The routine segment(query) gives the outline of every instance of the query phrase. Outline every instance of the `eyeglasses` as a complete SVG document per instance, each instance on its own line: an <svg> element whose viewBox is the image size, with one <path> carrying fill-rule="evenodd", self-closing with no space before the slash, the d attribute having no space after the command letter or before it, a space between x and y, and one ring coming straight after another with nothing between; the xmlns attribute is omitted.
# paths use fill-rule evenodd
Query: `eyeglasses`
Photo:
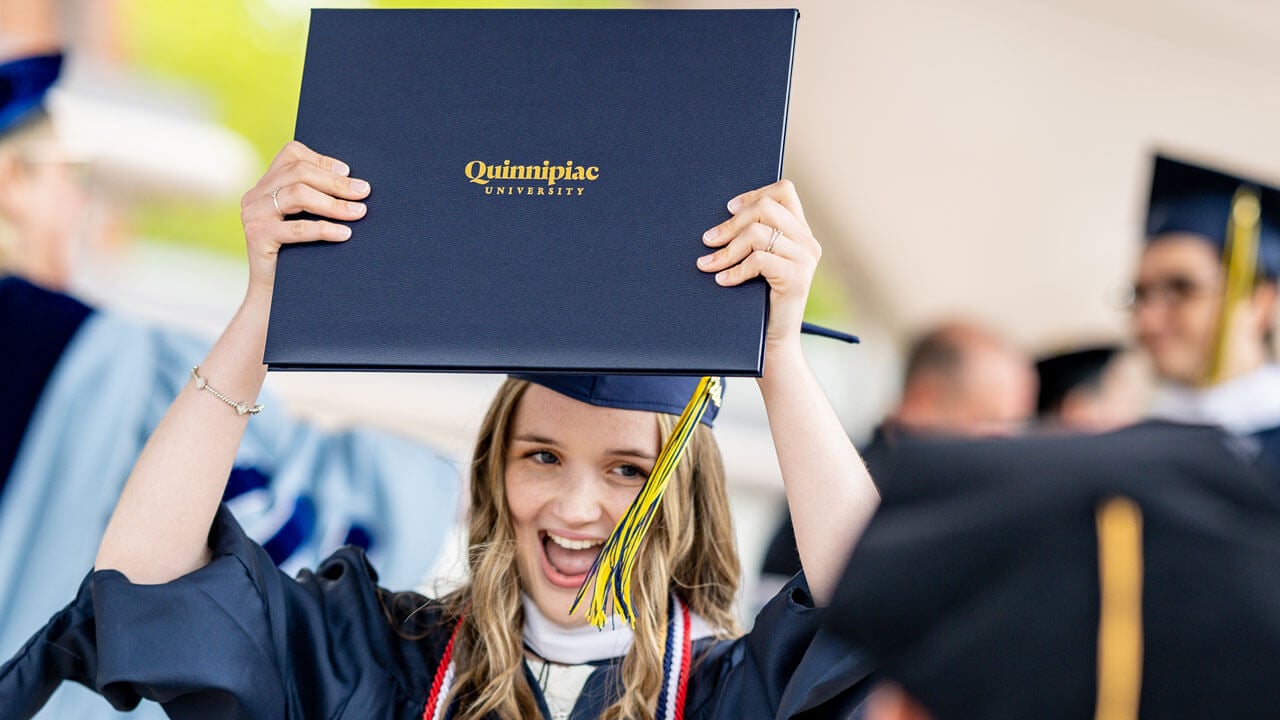
<svg viewBox="0 0 1280 720"><path fill-rule="evenodd" d="M1218 291L1218 283L1208 283L1189 276L1181 275L1175 275L1150 282L1138 282L1128 289L1127 296L1123 298L1123 305L1133 312L1146 305L1177 306L1196 298L1202 297Z"/></svg>

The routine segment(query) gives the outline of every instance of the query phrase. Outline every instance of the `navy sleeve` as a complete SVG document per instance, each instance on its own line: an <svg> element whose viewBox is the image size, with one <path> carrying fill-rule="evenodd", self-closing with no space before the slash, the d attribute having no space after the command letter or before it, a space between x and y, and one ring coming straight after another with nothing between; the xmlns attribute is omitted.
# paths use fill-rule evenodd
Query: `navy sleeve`
<svg viewBox="0 0 1280 720"><path fill-rule="evenodd" d="M704 720L735 718L770 720L777 718L854 718L873 683L870 656L847 646L822 628L823 609L815 608L802 572L790 581L760 612L750 633L732 642L715 642L697 658L691 683L688 717Z"/></svg>
<svg viewBox="0 0 1280 720"><path fill-rule="evenodd" d="M92 688L96 674L96 652L94 646L94 619L90 590L90 578L86 577L74 602L58 613L9 660L0 669L0 718L30 718L46 703L63 680L70 680Z"/></svg>
<svg viewBox="0 0 1280 720"><path fill-rule="evenodd" d="M295 581L279 571L264 550L247 538L226 509L220 507L211 536L214 558L210 565L164 585L135 585L117 571L100 571L92 577L98 660L97 688L116 708L129 709L142 697L160 702L174 720L217 718L339 718L349 704L356 717L402 717L421 710L421 688L408 686L404 678L430 672L423 657L406 657L406 647L394 635L384 613L374 573L360 552L347 548L327 560L316 573L304 572Z"/></svg>

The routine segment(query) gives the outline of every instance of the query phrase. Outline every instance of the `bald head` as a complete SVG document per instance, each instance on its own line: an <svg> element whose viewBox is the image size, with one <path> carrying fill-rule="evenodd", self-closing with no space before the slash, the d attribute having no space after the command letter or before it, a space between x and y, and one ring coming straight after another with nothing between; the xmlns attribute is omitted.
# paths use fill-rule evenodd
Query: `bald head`
<svg viewBox="0 0 1280 720"><path fill-rule="evenodd" d="M1031 360L994 331L972 323L956 321L944 324L925 334L914 344L909 352L901 404L893 416L894 420L917 431L949 435L1002 435L1019 431L1034 413L1037 383Z"/></svg>

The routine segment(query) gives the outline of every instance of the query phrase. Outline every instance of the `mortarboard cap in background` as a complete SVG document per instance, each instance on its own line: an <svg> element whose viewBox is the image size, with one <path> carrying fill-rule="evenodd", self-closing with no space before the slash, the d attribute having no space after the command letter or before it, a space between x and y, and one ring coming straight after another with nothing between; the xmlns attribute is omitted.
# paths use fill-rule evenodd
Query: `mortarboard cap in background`
<svg viewBox="0 0 1280 720"><path fill-rule="evenodd" d="M882 504L856 548L831 604L827 620L841 636L876 655L884 672L939 719L981 718L988 720L1269 716L1280 707L1280 684L1275 681L1275 659L1280 656L1280 497L1255 458L1239 456L1228 437L1209 427L1147 423L1104 435L1089 437L1043 437L981 442L904 442L883 462Z"/></svg>
<svg viewBox="0 0 1280 720"><path fill-rule="evenodd" d="M1157 154L1154 163L1145 233L1147 243L1156 242L1163 236L1175 233L1189 233L1197 235L1214 245L1223 254L1227 243L1233 199L1241 188L1251 189L1257 193L1260 203L1257 262L1258 275L1270 278L1280 276L1280 191L1258 181Z"/></svg>
<svg viewBox="0 0 1280 720"><path fill-rule="evenodd" d="M63 58L59 53L23 57L0 64L0 136L21 124L32 111L42 106L47 92L58 79Z"/></svg>
<svg viewBox="0 0 1280 720"><path fill-rule="evenodd" d="M1157 243L1173 234L1188 233L1211 244L1221 256L1225 277L1214 342L1202 382L1211 385L1224 381L1235 350L1228 331L1236 311L1253 297L1259 279L1275 280L1280 272L1280 191L1252 180L1157 154L1153 171L1146 229L1147 244Z"/></svg>
<svg viewBox="0 0 1280 720"><path fill-rule="evenodd" d="M1058 411L1069 394L1079 388L1099 386L1109 362L1122 350L1117 346L1108 345L1081 349L1040 358L1036 363L1039 386L1037 402L1037 414L1042 416Z"/></svg>

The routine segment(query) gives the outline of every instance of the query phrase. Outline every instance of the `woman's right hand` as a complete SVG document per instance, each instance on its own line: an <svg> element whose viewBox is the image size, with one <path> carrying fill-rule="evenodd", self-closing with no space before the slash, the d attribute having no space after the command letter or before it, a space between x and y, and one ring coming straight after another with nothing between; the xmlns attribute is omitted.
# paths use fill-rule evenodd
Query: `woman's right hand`
<svg viewBox="0 0 1280 720"><path fill-rule="evenodd" d="M367 205L358 201L368 196L371 186L365 181L348 177L350 168L339 160L319 154L298 141L289 141L274 158L265 174L241 199L241 216L246 238L250 274L249 292L262 291L269 297L273 288L278 251L283 244L319 241L341 242L351 238L351 227L326 220L285 219L289 215L304 212L332 220L354 221L364 216Z"/></svg>

